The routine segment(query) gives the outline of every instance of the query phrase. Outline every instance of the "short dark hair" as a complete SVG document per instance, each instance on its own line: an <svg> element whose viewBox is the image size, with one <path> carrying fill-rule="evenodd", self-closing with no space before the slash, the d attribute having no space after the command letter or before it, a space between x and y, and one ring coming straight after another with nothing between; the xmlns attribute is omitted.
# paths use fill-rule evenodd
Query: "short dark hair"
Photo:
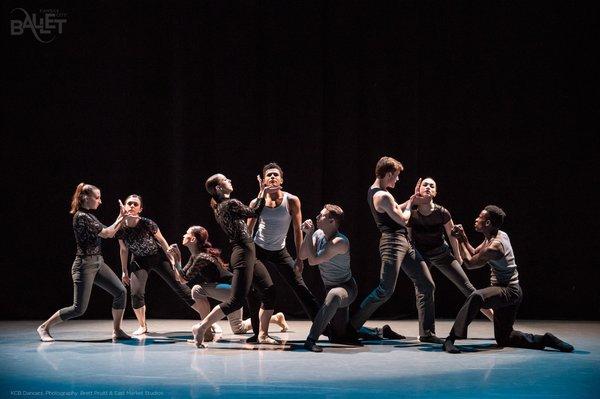
<svg viewBox="0 0 600 399"><path fill-rule="evenodd" d="M335 220L337 222L338 226L340 225L344 218L344 212L341 207L338 206L333 204L327 204L323 207L328 211L328 217Z"/></svg>
<svg viewBox="0 0 600 399"><path fill-rule="evenodd" d="M376 166L375 173L377 178L383 179L388 172L394 173L403 171L403 166L400 161L398 161L391 157L385 156L380 158Z"/></svg>
<svg viewBox="0 0 600 399"><path fill-rule="evenodd" d="M270 162L272 163L269 163L263 167L262 171L263 179L265 176L265 174L268 169L278 169L280 174L280 177L283 177L283 171L281 167L276 163L274 162Z"/></svg>
<svg viewBox="0 0 600 399"><path fill-rule="evenodd" d="M487 205L484 209L487 213L490 221L493 227L498 228L503 224L506 214L504 210L499 207L495 205Z"/></svg>

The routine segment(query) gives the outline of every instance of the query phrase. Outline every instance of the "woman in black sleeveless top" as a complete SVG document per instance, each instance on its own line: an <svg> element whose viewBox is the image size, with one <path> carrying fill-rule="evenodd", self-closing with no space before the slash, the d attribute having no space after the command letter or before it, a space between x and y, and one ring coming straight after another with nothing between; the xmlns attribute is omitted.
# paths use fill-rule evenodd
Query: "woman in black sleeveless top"
<svg viewBox="0 0 600 399"><path fill-rule="evenodd" d="M264 196L266 191L280 189L276 187L265 187L258 176L260 189L255 205L252 209L236 199L230 198L233 188L230 180L220 173L210 177L206 182L205 187L212 198L211 203L217 222L227 236L232 246L232 251L230 263L233 275L232 280L232 294L229 300L216 306L202 322L194 325L193 330L194 339L198 348L203 347L203 335L206 328L223 317L241 308L244 303L253 283L262 295L262 303L260 311L260 330L257 339L259 343L279 343L268 335L268 325L274 309L275 289L271 279L265 267L256 261L254 242L247 228L246 222L247 218L257 218L265 204Z"/></svg>
<svg viewBox="0 0 600 399"><path fill-rule="evenodd" d="M437 196L437 183L429 177L422 180L418 188L421 195L432 198L428 203L423 203L412 209L410 219L408 224L415 247L424 258L429 267L434 266L459 288L463 295L468 296L475 290L461 266L462 262L457 239L450 234L454 225L450 212L446 208L434 203L433 199ZM493 318L492 311L488 309L481 310L491 321ZM444 232L448 238L452 247L452 252L444 237Z"/></svg>

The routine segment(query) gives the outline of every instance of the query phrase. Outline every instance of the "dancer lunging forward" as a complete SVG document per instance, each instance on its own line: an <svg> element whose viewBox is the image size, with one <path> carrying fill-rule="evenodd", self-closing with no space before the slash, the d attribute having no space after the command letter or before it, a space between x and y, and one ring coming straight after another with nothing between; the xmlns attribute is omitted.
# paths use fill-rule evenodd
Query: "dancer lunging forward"
<svg viewBox="0 0 600 399"><path fill-rule="evenodd" d="M316 217L317 229L316 233L312 220L306 220L302 225L302 229L305 233L300 252L301 259L307 259L310 265L318 265L327 293L323 306L318 311L304 345L306 349L315 352L322 352L322 348L315 344L330 322L329 337L331 341L341 343L358 344L357 340L351 343L349 340L342 342L342 338L346 335L346 329L349 319L348 307L355 300L357 293L357 286L351 272L350 263L350 246L348 238L339 232L339 227L344 215L343 211L339 206L327 204Z"/></svg>
<svg viewBox="0 0 600 399"><path fill-rule="evenodd" d="M276 291L271 279L264 265L256 260L254 243L248 231L246 223L247 218L259 216L265 203L264 198L266 192L275 191L276 187L265 188L259 176L257 176L260 188L255 207L251 208L236 199L230 198L233 188L231 181L221 174L215 174L208 179L205 184L206 189L212 198L211 203L217 221L229 239L232 246L231 265L233 274L232 281L232 295L227 301L214 307L204 320L193 327L194 338L198 347L203 347L203 337L205 330L215 322L219 320L242 307L253 283L262 296L262 303L259 315L260 322L258 343L279 343L268 335L268 326L273 312Z"/></svg>
<svg viewBox="0 0 600 399"><path fill-rule="evenodd" d="M418 191L419 181L415 193L409 200L402 204L397 204L392 194L388 192L388 188L394 188L403 167L400 162L390 157L382 157L378 162L375 169L376 179L368 191L367 199L376 224L381 233L380 246L381 264L380 283L363 301L351 320L351 326L357 331L375 311L393 295L400 268L404 271L414 284L419 322L419 338L420 342L443 343L441 339L435 336L434 283L428 268L419 254L411 245L408 238L406 224L409 219L412 205L429 202L431 198L421 196ZM386 332L384 328L384 338Z"/></svg>
<svg viewBox="0 0 600 399"><path fill-rule="evenodd" d="M486 288L474 291L468 298L458 314L455 322L444 344L444 351L451 353L460 353L459 349L454 345L455 340L466 338L469 325L482 308L493 309L494 335L498 345L504 347L516 347L534 349L554 348L564 352L571 352L574 348L569 344L548 333L541 335L520 332L513 329L518 308L522 300L522 293L518 278L517 266L511 244L507 233L499 229L503 222L506 213L497 206L488 205L480 213L475 222L475 230L483 234L485 239L476 249L470 245L461 224L454 227L453 234L459 239L461 252L466 268L475 269L489 264L491 268L491 286Z"/></svg>
<svg viewBox="0 0 600 399"><path fill-rule="evenodd" d="M80 183L73 194L70 213L73 214L73 227L77 248L75 260L71 269L74 291L74 301L72 306L61 309L55 313L51 317L38 327L37 331L42 341L54 341L49 331L52 326L75 317L83 315L87 308L93 285L98 285L113 296L112 308L113 324L113 339L127 339L131 338L121 329L121 324L126 302L127 291L119 279L109 266L104 263L101 248L101 238L112 238L121 226L127 213L123 205L119 200L120 208L120 213L114 223L110 227L103 226L92 212L102 204L100 189L90 184Z"/></svg>

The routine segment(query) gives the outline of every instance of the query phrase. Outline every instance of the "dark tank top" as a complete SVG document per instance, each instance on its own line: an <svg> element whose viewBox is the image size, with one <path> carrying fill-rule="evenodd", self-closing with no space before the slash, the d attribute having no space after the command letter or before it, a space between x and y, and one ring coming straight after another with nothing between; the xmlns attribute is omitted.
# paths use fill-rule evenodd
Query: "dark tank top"
<svg viewBox="0 0 600 399"><path fill-rule="evenodd" d="M373 198L376 193L380 191L387 191L381 188L369 188L367 198L368 203L372 214L376 224L381 233L396 233L407 234L407 231L406 227L398 223L391 218L386 212L382 213L378 212L375 208L373 202Z"/></svg>

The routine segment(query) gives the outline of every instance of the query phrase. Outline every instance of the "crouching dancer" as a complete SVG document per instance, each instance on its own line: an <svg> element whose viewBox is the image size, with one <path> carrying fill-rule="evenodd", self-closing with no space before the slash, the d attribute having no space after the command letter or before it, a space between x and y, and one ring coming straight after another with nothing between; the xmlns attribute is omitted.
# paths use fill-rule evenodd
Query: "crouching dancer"
<svg viewBox="0 0 600 399"><path fill-rule="evenodd" d="M487 309L493 309L494 336L498 345L504 347L514 347L534 349L542 349L549 347L565 352L572 352L574 347L549 333L541 335L520 332L513 329L518 308L522 300L522 292L519 284L517 268L511 244L507 233L499 229L503 222L506 213L500 208L493 205L487 205L480 213L475 222L474 229L485 236L484 240L476 249L470 245L461 225L456 225L451 233L459 240L461 254L466 268L471 269L479 268L489 263L491 270L491 286L472 292L459 312L450 333L443 346L445 351L449 353L460 353L459 349L454 345L455 339L463 339L467 337L467 330L469 325L482 308Z"/></svg>
<svg viewBox="0 0 600 399"><path fill-rule="evenodd" d="M350 262L349 239L338 231L340 223L343 219L343 211L339 206L327 204L316 217L317 232L311 219L307 220L302 224L302 230L305 234L300 251L300 256L302 260L308 259L309 265L318 265L327 292L324 304L320 308L314 320L308 336L303 347L314 352L322 352L322 348L316 345L317 340L331 322L329 336L332 342L351 344L359 344L358 341L349 338L345 339L349 316L349 306L355 299L357 295L357 285L351 273Z"/></svg>

